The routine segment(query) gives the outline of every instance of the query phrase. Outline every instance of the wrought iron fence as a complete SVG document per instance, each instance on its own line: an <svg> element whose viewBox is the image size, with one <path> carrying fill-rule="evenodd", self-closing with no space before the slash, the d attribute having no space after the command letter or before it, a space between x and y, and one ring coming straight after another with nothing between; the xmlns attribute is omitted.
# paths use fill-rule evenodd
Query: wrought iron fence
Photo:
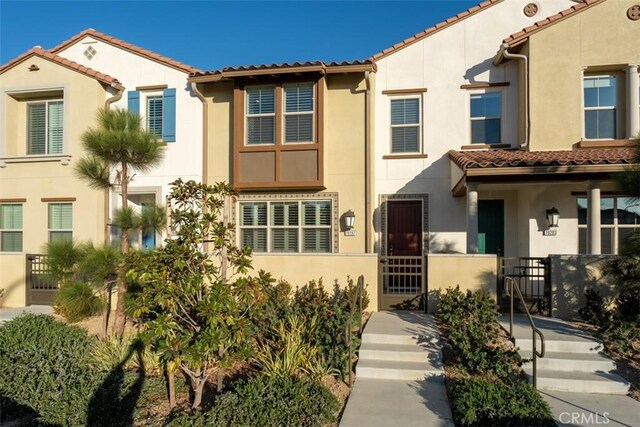
<svg viewBox="0 0 640 427"><path fill-rule="evenodd" d="M528 310L535 313L550 315L551 299L550 260L548 257L499 257L498 280L498 293L500 299L505 293L505 277L511 277L523 296L523 300L529 305Z"/></svg>

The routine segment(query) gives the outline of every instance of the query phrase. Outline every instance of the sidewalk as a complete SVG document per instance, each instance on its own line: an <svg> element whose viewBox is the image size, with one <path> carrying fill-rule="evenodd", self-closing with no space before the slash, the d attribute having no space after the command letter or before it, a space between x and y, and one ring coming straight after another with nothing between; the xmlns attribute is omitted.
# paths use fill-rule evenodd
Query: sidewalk
<svg viewBox="0 0 640 427"><path fill-rule="evenodd" d="M49 306L45 306L33 305L33 306L13 308L0 308L0 323L6 321L11 320L20 315L24 313L45 314L53 314L53 307Z"/></svg>

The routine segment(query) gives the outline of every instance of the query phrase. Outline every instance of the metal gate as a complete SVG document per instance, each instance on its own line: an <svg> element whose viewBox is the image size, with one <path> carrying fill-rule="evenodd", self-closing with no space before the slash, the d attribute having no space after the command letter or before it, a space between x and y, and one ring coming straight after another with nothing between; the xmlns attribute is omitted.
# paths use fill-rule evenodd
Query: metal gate
<svg viewBox="0 0 640 427"><path fill-rule="evenodd" d="M26 254L26 305L53 305L54 303L58 287L58 283L50 273L46 260L46 255L38 254Z"/></svg>
<svg viewBox="0 0 640 427"><path fill-rule="evenodd" d="M551 299L550 258L532 257L499 257L498 280L497 286L498 294L498 299L502 307L507 297L505 290L505 277L508 276L513 278L522 294L530 312L550 316Z"/></svg>
<svg viewBox="0 0 640 427"><path fill-rule="evenodd" d="M422 309L424 303L423 299L426 294L426 257L422 256L379 256L379 278L381 301L380 300L381 309Z"/></svg>

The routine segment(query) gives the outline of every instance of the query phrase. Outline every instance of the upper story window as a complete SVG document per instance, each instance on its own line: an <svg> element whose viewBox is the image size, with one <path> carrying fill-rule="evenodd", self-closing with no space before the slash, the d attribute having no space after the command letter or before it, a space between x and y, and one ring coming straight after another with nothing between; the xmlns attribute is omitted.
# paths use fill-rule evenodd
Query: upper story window
<svg viewBox="0 0 640 427"><path fill-rule="evenodd" d="M615 76L584 77L584 109L585 137L588 139L616 139L617 84Z"/></svg>
<svg viewBox="0 0 640 427"><path fill-rule="evenodd" d="M640 202L630 197L602 197L600 204L600 218L601 254L615 254L619 253L619 249L629 235L636 231L640 231ZM583 197L577 198L578 216L578 253L583 254L588 253L587 238L587 212L588 206L587 198Z"/></svg>
<svg viewBox="0 0 640 427"><path fill-rule="evenodd" d="M0 204L0 252L22 252L23 248L23 204Z"/></svg>
<svg viewBox="0 0 640 427"><path fill-rule="evenodd" d="M146 99L146 117L147 129L153 132L160 138L162 138L163 132L163 96L148 96Z"/></svg>
<svg viewBox="0 0 640 427"><path fill-rule="evenodd" d="M73 220L72 203L48 203L48 219L49 241L55 241L59 240L72 239Z"/></svg>
<svg viewBox="0 0 640 427"><path fill-rule="evenodd" d="M33 155L60 154L63 152L63 100L52 100L48 101L33 102L27 104L27 155Z"/></svg>
<svg viewBox="0 0 640 427"><path fill-rule="evenodd" d="M312 84L307 83L303 84L288 84L283 86L284 94L284 143L306 143L314 141L314 88Z"/></svg>
<svg viewBox="0 0 640 427"><path fill-rule="evenodd" d="M421 126L420 119L420 97L411 97L409 98L403 98L391 99L391 153L415 153L420 151L420 130Z"/></svg>
<svg viewBox="0 0 640 427"><path fill-rule="evenodd" d="M246 87L246 145L265 144L275 144L275 86L267 86L265 87Z"/></svg>
<svg viewBox="0 0 640 427"><path fill-rule="evenodd" d="M148 130L153 132L164 142L176 142L176 89L172 88L167 88L161 89L166 86L150 86L148 87L141 87L137 90L128 92L128 109L143 116L143 122ZM141 103L143 107L141 110Z"/></svg>
<svg viewBox="0 0 640 427"><path fill-rule="evenodd" d="M502 92L496 91L481 93L474 93L470 94L470 110L471 132L471 143L476 144L497 144L501 143L502 112Z"/></svg>

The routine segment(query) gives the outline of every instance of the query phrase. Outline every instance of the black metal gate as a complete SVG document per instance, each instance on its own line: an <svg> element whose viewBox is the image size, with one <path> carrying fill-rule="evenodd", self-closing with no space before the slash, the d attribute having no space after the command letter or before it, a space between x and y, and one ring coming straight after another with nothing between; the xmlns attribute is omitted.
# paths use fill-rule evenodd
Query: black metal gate
<svg viewBox="0 0 640 427"><path fill-rule="evenodd" d="M551 290L550 257L499 257L497 290L498 292L498 300L504 313L505 311L505 303L508 298L505 291L505 282L504 278L507 276L512 277L516 282L522 294L530 312L550 316L551 314Z"/></svg>
<svg viewBox="0 0 640 427"><path fill-rule="evenodd" d="M38 254L26 254L26 305L53 305L56 295L58 287L58 283L50 273L46 260L46 255Z"/></svg>

